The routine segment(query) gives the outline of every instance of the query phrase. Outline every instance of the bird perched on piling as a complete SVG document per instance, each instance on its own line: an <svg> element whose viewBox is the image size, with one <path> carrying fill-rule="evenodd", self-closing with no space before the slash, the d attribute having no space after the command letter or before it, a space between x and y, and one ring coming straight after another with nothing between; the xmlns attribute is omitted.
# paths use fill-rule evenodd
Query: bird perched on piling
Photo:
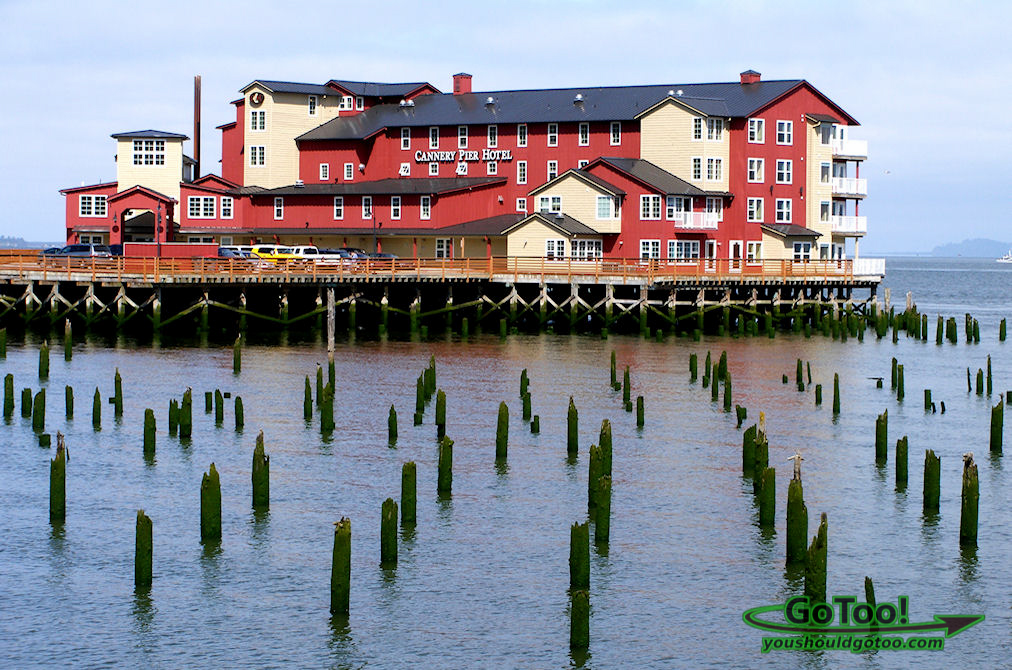
<svg viewBox="0 0 1012 670"><path fill-rule="evenodd" d="M801 482L801 462L804 460L799 451L796 450L794 455L786 460L794 462L794 470L793 479Z"/></svg>

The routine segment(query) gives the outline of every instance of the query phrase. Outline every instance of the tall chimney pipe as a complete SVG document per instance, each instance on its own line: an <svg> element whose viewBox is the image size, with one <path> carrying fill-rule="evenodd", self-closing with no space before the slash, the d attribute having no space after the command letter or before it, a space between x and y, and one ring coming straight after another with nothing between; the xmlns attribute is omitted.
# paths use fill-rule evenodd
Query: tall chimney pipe
<svg viewBox="0 0 1012 670"><path fill-rule="evenodd" d="M194 136L193 145L195 165L193 179L196 180L201 176L200 169L201 156L200 141L200 121L201 99L201 76L197 74L194 78L194 128L193 132Z"/></svg>

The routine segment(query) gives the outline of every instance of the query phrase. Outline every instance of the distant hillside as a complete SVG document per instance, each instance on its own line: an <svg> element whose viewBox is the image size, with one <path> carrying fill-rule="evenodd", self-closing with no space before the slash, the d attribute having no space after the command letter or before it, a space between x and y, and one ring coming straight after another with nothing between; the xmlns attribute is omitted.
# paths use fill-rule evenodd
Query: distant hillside
<svg viewBox="0 0 1012 670"><path fill-rule="evenodd" d="M931 252L931 256L952 257L959 256L963 257L996 258L1001 256L1012 247L1012 243L1004 242L988 239L977 238L935 247Z"/></svg>
<svg viewBox="0 0 1012 670"><path fill-rule="evenodd" d="M26 241L20 237L0 236L0 249L35 249L46 248L54 246L63 246L64 242L40 242Z"/></svg>

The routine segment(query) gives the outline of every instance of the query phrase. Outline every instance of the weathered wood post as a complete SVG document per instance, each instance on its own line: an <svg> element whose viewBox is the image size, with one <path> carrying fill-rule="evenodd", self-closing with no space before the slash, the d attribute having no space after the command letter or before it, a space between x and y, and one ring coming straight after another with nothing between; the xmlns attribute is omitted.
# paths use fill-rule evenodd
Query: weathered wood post
<svg viewBox="0 0 1012 670"><path fill-rule="evenodd" d="M837 416L840 412L841 403L840 400L839 377L838 373L834 373L834 386L833 409L833 414Z"/></svg>
<svg viewBox="0 0 1012 670"><path fill-rule="evenodd" d="M416 503L417 499L416 478L416 464L413 461L402 464L401 491L401 523L405 525L415 524L416 520Z"/></svg>
<svg viewBox="0 0 1012 670"><path fill-rule="evenodd" d="M627 406L631 403L631 394L630 371L628 364L624 369L623 378L623 404Z"/></svg>
<svg viewBox="0 0 1012 670"><path fill-rule="evenodd" d="M254 510L265 510L269 508L270 492L269 477L269 457L265 452L263 431L260 431L256 439L252 460L251 478L252 486L252 506Z"/></svg>
<svg viewBox="0 0 1012 670"><path fill-rule="evenodd" d="M223 423L224 411L224 399L220 390L216 389L214 392L214 407L215 421L216 425L220 425Z"/></svg>
<svg viewBox="0 0 1012 670"><path fill-rule="evenodd" d="M154 413L153 409L147 408L144 413L143 444L143 451L146 457L154 454L156 446L156 426Z"/></svg>
<svg viewBox="0 0 1012 670"><path fill-rule="evenodd" d="M712 376L712 369L711 356L710 351L707 351L707 355L704 364L703 387L705 388L708 384Z"/></svg>
<svg viewBox="0 0 1012 670"><path fill-rule="evenodd" d="M978 470L971 452L963 456L964 465L962 481L960 529L960 535L959 539L960 545L977 546L979 492Z"/></svg>
<svg viewBox="0 0 1012 670"><path fill-rule="evenodd" d="M44 341L41 346L39 352L39 363L38 367L40 380L48 379L49 375L49 350L48 341Z"/></svg>
<svg viewBox="0 0 1012 670"><path fill-rule="evenodd" d="M441 438L445 435L446 421L446 396L442 389L439 389L436 393L435 418L435 422L437 429L437 438Z"/></svg>
<svg viewBox="0 0 1012 670"><path fill-rule="evenodd" d="M803 362L799 357L796 364L796 382L797 388L799 392L803 392L805 390L805 386L803 376Z"/></svg>
<svg viewBox="0 0 1012 670"><path fill-rule="evenodd" d="M589 522L580 523L576 522L571 527L571 537L569 563L570 571L570 589L587 589L590 585L590 562Z"/></svg>
<svg viewBox="0 0 1012 670"><path fill-rule="evenodd" d="M241 350L241 337L237 337L233 345L233 370L234 374L239 374L241 371L241 359L242 355Z"/></svg>
<svg viewBox="0 0 1012 670"><path fill-rule="evenodd" d="M328 384L324 389L320 413L321 417L321 434L328 435L334 431L335 426L333 410L334 400L334 389Z"/></svg>
<svg viewBox="0 0 1012 670"><path fill-rule="evenodd" d="M581 650L589 648L589 615L590 611L588 590L574 590L571 597L571 615L570 648L574 650Z"/></svg>
<svg viewBox="0 0 1012 670"><path fill-rule="evenodd" d="M397 414L394 406L392 403L388 415L388 443L391 447L396 444L398 436L397 419Z"/></svg>
<svg viewBox="0 0 1012 670"><path fill-rule="evenodd" d="M993 453L1002 453L1003 445L1003 423L1004 401L1000 400L998 404L991 409L990 436L990 451Z"/></svg>
<svg viewBox="0 0 1012 670"><path fill-rule="evenodd" d="M990 354L987 356L986 377L986 392L988 396L992 395L993 388L992 381L991 358Z"/></svg>
<svg viewBox="0 0 1012 670"><path fill-rule="evenodd" d="M43 433L45 429L46 397L45 389L40 389L35 395L32 407L32 425L34 433Z"/></svg>
<svg viewBox="0 0 1012 670"><path fill-rule="evenodd" d="M380 564L384 567L396 567L398 556L397 535L398 505L392 498L388 498L382 503L381 516L381 531L380 536L381 542L380 553L381 559Z"/></svg>
<svg viewBox="0 0 1012 670"><path fill-rule="evenodd" d="M755 459L755 444L757 431L757 427L754 423L743 432L742 443L742 461L743 475L746 477L752 477L754 473Z"/></svg>
<svg viewBox="0 0 1012 670"><path fill-rule="evenodd" d="M897 384L896 393L898 401L902 401L905 397L904 370L904 367L902 364L897 366Z"/></svg>
<svg viewBox="0 0 1012 670"><path fill-rule="evenodd" d="M578 412L573 400L573 396L570 396L567 417L567 454L574 457L578 452Z"/></svg>
<svg viewBox="0 0 1012 670"><path fill-rule="evenodd" d="M637 428L643 428L645 420L644 411L644 398L642 395L638 395L636 399L636 422Z"/></svg>
<svg viewBox="0 0 1012 670"><path fill-rule="evenodd" d="M732 403L732 382L731 373L725 370L723 403L724 411L729 413L731 411Z"/></svg>
<svg viewBox="0 0 1012 670"><path fill-rule="evenodd" d="M766 467L759 478L760 484L758 497L759 509L759 525L763 528L767 528L772 527L775 523L775 468Z"/></svg>
<svg viewBox="0 0 1012 670"><path fill-rule="evenodd" d="M192 433L192 389L188 387L184 392L182 398L182 402L179 411L179 436L181 439L190 437Z"/></svg>
<svg viewBox="0 0 1012 670"><path fill-rule="evenodd" d="M598 480L597 502L595 510L595 542L598 544L608 544L610 536L610 520L611 498L612 478L608 475L602 475Z"/></svg>
<svg viewBox="0 0 1012 670"><path fill-rule="evenodd" d="M804 564L806 557L806 549L808 522L808 512L803 497L803 486L800 477L794 477L789 483L786 516L786 560L788 564Z"/></svg>
<svg viewBox="0 0 1012 670"><path fill-rule="evenodd" d="M51 523L62 523L66 516L66 469L67 455L63 434L57 431L57 451L55 457L51 460L50 475L50 507L49 514Z"/></svg>
<svg viewBox="0 0 1012 670"><path fill-rule="evenodd" d="M101 429L101 397L99 389L96 387L93 399L92 416L93 429L97 431Z"/></svg>
<svg viewBox="0 0 1012 670"><path fill-rule="evenodd" d="M142 510L138 510L136 519L135 542L135 587L141 589L152 586L153 543L152 521Z"/></svg>
<svg viewBox="0 0 1012 670"><path fill-rule="evenodd" d="M74 401L73 388L69 385L65 385L65 418L68 420L72 420L74 415Z"/></svg>
<svg viewBox="0 0 1012 670"><path fill-rule="evenodd" d="M895 390L897 388L898 376L898 361L894 356L891 360L891 390Z"/></svg>
<svg viewBox="0 0 1012 670"><path fill-rule="evenodd" d="M823 398L822 389L822 385L818 383L815 387L815 406L821 406Z"/></svg>
<svg viewBox="0 0 1012 670"><path fill-rule="evenodd" d="M335 525L332 561L330 611L332 615L345 616L349 613L351 562L351 524L350 519L343 517Z"/></svg>
<svg viewBox="0 0 1012 670"><path fill-rule="evenodd" d="M716 370L716 365L714 368L714 375L711 381L711 402L717 402L719 398L719 381L717 377Z"/></svg>
<svg viewBox="0 0 1012 670"><path fill-rule="evenodd" d="M522 397L522 421L530 421L532 413L531 402L531 396L530 392L526 392Z"/></svg>
<svg viewBox="0 0 1012 670"><path fill-rule="evenodd" d="M828 543L828 525L826 513L822 513L819 528L808 549L805 570L804 595L810 598L811 603L826 602L827 565Z"/></svg>
<svg viewBox="0 0 1012 670"><path fill-rule="evenodd" d="M116 367L114 377L114 399L113 403L114 407L114 418L121 419L123 412L123 401L122 378L118 369Z"/></svg>
<svg viewBox="0 0 1012 670"><path fill-rule="evenodd" d="M7 341L7 337L6 328L2 328L0 331L0 359L6 359Z"/></svg>
<svg viewBox="0 0 1012 670"><path fill-rule="evenodd" d="M612 475L612 434L610 420L604 419L600 428L598 445L600 450L601 460L601 474Z"/></svg>
<svg viewBox="0 0 1012 670"><path fill-rule="evenodd" d="M64 337L64 355L65 361L71 361L73 353L73 340L71 323L69 318L65 320Z"/></svg>
<svg viewBox="0 0 1012 670"><path fill-rule="evenodd" d="M932 399L932 393L930 389L924 389L924 411L931 411L932 402L931 397Z"/></svg>
<svg viewBox="0 0 1012 670"><path fill-rule="evenodd" d="M726 351L722 351L718 362L717 373L717 377L718 381L725 381L728 369L727 355Z"/></svg>
<svg viewBox="0 0 1012 670"><path fill-rule="evenodd" d="M768 440L764 430L761 427L756 430L754 441L753 484L753 494L758 495L761 488L761 475L769 465L769 449ZM760 426L765 426L764 413L760 412Z"/></svg>
<svg viewBox="0 0 1012 670"><path fill-rule="evenodd" d="M508 447L509 413L508 408L505 402L500 402L498 412L495 445L495 456L496 460L506 459Z"/></svg>
<svg viewBox="0 0 1012 670"><path fill-rule="evenodd" d="M876 603L873 581L869 576L865 576L864 580L865 602L869 604L874 608Z"/></svg>
<svg viewBox="0 0 1012 670"><path fill-rule="evenodd" d="M4 390L3 413L4 419L9 419L13 417L15 404L14 393L14 379L13 374L9 373L5 375L4 382Z"/></svg>
<svg viewBox="0 0 1012 670"><path fill-rule="evenodd" d="M324 387L322 366L317 363L316 374L316 405L318 408L322 406L323 398L323 391Z"/></svg>
<svg viewBox="0 0 1012 670"><path fill-rule="evenodd" d="M521 398L528 392L529 384L529 380L528 373L526 368L524 368L521 373L520 378L520 391L519 395Z"/></svg>
<svg viewBox="0 0 1012 670"><path fill-rule="evenodd" d="M940 493L940 458L935 455L934 451L929 449L925 451L923 486L923 510L926 512L937 512L939 509Z"/></svg>
<svg viewBox="0 0 1012 670"><path fill-rule="evenodd" d="M877 464L884 464L887 460L888 430L888 410L886 410L876 418L875 433L875 460Z"/></svg>
<svg viewBox="0 0 1012 670"><path fill-rule="evenodd" d="M216 541L220 540L222 536L221 515L221 496L219 475L212 461L207 473L203 473L200 490L200 520L201 542Z"/></svg>
<svg viewBox="0 0 1012 670"><path fill-rule="evenodd" d="M936 336L935 334L936 345L941 345L943 342L943 317L939 314L937 318L936 329Z"/></svg>
<svg viewBox="0 0 1012 670"><path fill-rule="evenodd" d="M309 421L312 419L313 411L313 405L312 388L308 374L305 378L304 397L304 420Z"/></svg>
<svg viewBox="0 0 1012 670"><path fill-rule="evenodd" d="M972 381L970 369L968 366L966 369L967 389L967 393L972 393Z"/></svg>
<svg viewBox="0 0 1012 670"><path fill-rule="evenodd" d="M695 383L697 379L698 373L698 357L696 353L691 353L689 361L690 383Z"/></svg>
<svg viewBox="0 0 1012 670"><path fill-rule="evenodd" d="M210 415L213 411L214 405L214 401L213 392L209 391L204 392L205 406L205 413Z"/></svg>
<svg viewBox="0 0 1012 670"><path fill-rule="evenodd" d="M540 431L540 419L539 415L533 415L530 426L530 430L532 434L538 434Z"/></svg>
<svg viewBox="0 0 1012 670"><path fill-rule="evenodd" d="M336 371L334 355L332 351L328 353L328 382L332 389L336 389Z"/></svg>
<svg viewBox="0 0 1012 670"><path fill-rule="evenodd" d="M242 431L244 427L244 405L241 396L237 395L234 400L235 430L238 431Z"/></svg>
<svg viewBox="0 0 1012 670"><path fill-rule="evenodd" d="M908 479L908 438L905 436L897 440L896 447L896 487L901 490L906 488Z"/></svg>
<svg viewBox="0 0 1012 670"><path fill-rule="evenodd" d="M437 494L448 495L452 492L452 449L454 441L444 435L439 441L438 462L437 487Z"/></svg>
<svg viewBox="0 0 1012 670"><path fill-rule="evenodd" d="M29 418L32 416L33 406L33 395L30 388L24 388L21 392L21 414L22 418Z"/></svg>
<svg viewBox="0 0 1012 670"><path fill-rule="evenodd" d="M588 471L588 511L592 515L597 506L598 488L598 480L604 473L602 451L600 447L592 444L589 448Z"/></svg>
<svg viewBox="0 0 1012 670"><path fill-rule="evenodd" d="M740 429L742 424L747 418L747 408L743 407L739 405L735 405L736 421L736 428Z"/></svg>

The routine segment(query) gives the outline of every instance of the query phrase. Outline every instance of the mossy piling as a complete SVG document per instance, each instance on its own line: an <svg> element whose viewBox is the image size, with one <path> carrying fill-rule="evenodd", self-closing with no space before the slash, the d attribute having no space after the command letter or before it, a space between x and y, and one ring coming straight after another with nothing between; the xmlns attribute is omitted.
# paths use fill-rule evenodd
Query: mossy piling
<svg viewBox="0 0 1012 670"><path fill-rule="evenodd" d="M50 498L49 517L51 523L61 523L65 521L66 515L66 473L67 453L62 433L57 432L57 451L50 465Z"/></svg>
<svg viewBox="0 0 1012 670"><path fill-rule="evenodd" d="M959 544L966 546L977 546L979 495L979 483L977 466L973 459L972 454L966 454L964 458L964 465L962 479L960 526Z"/></svg>
<svg viewBox="0 0 1012 670"><path fill-rule="evenodd" d="M417 490L417 483L416 464L413 462L407 462L402 465L401 482L401 523L405 525L416 524Z"/></svg>
<svg viewBox="0 0 1012 670"><path fill-rule="evenodd" d="M380 553L380 564L384 567L395 567L398 559L397 531L398 517L398 505L391 497L383 501L381 510Z"/></svg>
<svg viewBox="0 0 1012 670"><path fill-rule="evenodd" d="M220 479L214 463L212 462L207 473L203 473L200 489L200 524L201 542L212 542L219 541L222 536L221 513L221 500Z"/></svg>
<svg viewBox="0 0 1012 670"><path fill-rule="evenodd" d="M153 573L153 534L152 521L142 510L138 510L136 518L135 531L135 588L142 589L151 586Z"/></svg>
<svg viewBox="0 0 1012 670"><path fill-rule="evenodd" d="M589 522L575 523L571 526L571 536L569 561L570 575L570 589L588 589L590 585L590 559Z"/></svg>
<svg viewBox="0 0 1012 670"><path fill-rule="evenodd" d="M805 567L804 595L810 598L810 603L817 603L826 602L827 588L828 523L827 517L823 512L816 536L812 540L807 552Z"/></svg>
<svg viewBox="0 0 1012 670"><path fill-rule="evenodd" d="M508 448L509 416L509 412L508 407L505 402L500 402L498 410L495 444L495 456L496 460L502 460L507 458Z"/></svg>
<svg viewBox="0 0 1012 670"><path fill-rule="evenodd" d="M929 449L925 451L923 483L923 510L926 512L938 512L940 500L940 458L935 455L934 451Z"/></svg>
<svg viewBox="0 0 1012 670"><path fill-rule="evenodd" d="M335 525L332 559L330 611L331 615L344 616L349 614L351 563L351 521L343 516Z"/></svg>
<svg viewBox="0 0 1012 670"><path fill-rule="evenodd" d="M270 492L269 456L265 452L263 431L260 431L256 439L252 460L251 476L252 490L252 506L254 510L262 511L269 508Z"/></svg>

